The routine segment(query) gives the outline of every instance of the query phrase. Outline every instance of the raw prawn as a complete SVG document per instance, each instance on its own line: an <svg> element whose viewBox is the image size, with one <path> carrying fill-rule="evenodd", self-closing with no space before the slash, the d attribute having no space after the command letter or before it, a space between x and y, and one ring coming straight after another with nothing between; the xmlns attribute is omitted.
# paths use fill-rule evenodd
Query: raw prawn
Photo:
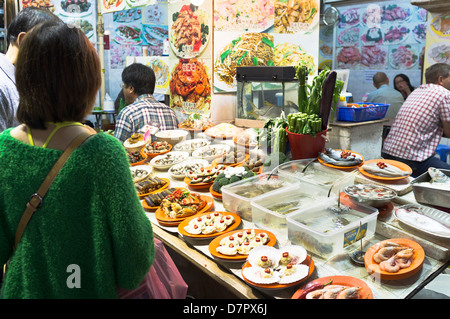
<svg viewBox="0 0 450 319"><path fill-rule="evenodd" d="M391 273L397 273L401 268L396 257L394 256L393 256L387 260L383 261L379 264L381 270Z"/></svg>
<svg viewBox="0 0 450 319"><path fill-rule="evenodd" d="M336 299L340 292L346 288L343 286L338 286L336 287L329 287L325 289L322 290L324 290L323 295L323 299Z"/></svg>
<svg viewBox="0 0 450 319"><path fill-rule="evenodd" d="M387 260L399 252L405 249L406 249L406 247L402 247L401 246L397 247L385 247L380 249L377 253L373 255L373 258L374 262L378 263L378 264L382 262Z"/></svg>
<svg viewBox="0 0 450 319"><path fill-rule="evenodd" d="M339 292L338 296L337 294L337 299L357 299L359 296L359 291L363 288L359 287L349 287Z"/></svg>

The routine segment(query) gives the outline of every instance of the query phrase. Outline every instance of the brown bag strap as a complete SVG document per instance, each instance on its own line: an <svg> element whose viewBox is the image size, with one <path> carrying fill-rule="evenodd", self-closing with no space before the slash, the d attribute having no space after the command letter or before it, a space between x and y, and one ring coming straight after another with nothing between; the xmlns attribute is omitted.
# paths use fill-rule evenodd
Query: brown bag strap
<svg viewBox="0 0 450 319"><path fill-rule="evenodd" d="M32 195L29 202L27 204L24 212L18 226L15 236L15 240L13 248L15 250L22 236L25 229L33 214L42 204L43 199L51 185L61 169L65 164L74 150L78 147L90 137L93 135L87 132L81 134L73 140L60 157L56 162L43 182L37 192Z"/></svg>

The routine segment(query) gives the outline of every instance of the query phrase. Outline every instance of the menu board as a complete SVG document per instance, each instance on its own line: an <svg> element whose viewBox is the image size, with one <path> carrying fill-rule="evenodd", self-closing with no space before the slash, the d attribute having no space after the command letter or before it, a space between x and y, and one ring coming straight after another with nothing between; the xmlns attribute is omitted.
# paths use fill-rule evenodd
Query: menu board
<svg viewBox="0 0 450 319"><path fill-rule="evenodd" d="M316 0L256 0L252 1L238 0L216 0L214 4L214 92L235 92L237 87L236 78L236 68L240 66L296 66L300 63L307 65L311 74L317 73L318 55L318 40L320 9L320 1Z"/></svg>
<svg viewBox="0 0 450 319"><path fill-rule="evenodd" d="M424 62L424 69L436 63L445 63L450 64L450 12L446 12L444 13L430 13L429 21L427 27L426 52Z"/></svg>
<svg viewBox="0 0 450 319"><path fill-rule="evenodd" d="M420 60L424 52L426 33L426 10L412 5L407 1L399 1L393 2L384 2L355 6L349 6L341 9L339 21L337 25L335 42L336 48L335 68L357 70L378 69L407 70L420 68Z"/></svg>
<svg viewBox="0 0 450 319"><path fill-rule="evenodd" d="M94 45L97 41L96 24L96 14L97 10L96 5L97 4L95 0L48 0L44 1L40 0L22 0L21 5L22 9L31 6L45 8L57 15L62 21L80 28Z"/></svg>
<svg viewBox="0 0 450 319"><path fill-rule="evenodd" d="M212 1L205 1L200 5L194 5L195 1L183 0L169 2L168 11L169 22L168 29L169 44L170 48L169 54L170 76L169 90L171 107L185 113L198 113L207 116L210 114L212 88L211 76L212 72L211 48L212 46Z"/></svg>
<svg viewBox="0 0 450 319"><path fill-rule="evenodd" d="M117 11L111 13L113 22L110 32L110 36L111 46L110 50L111 60L110 65L112 69L123 69L125 66L127 56L142 56L144 48L149 56L163 56L164 43L168 41L168 2L159 0L155 4L146 6Z"/></svg>

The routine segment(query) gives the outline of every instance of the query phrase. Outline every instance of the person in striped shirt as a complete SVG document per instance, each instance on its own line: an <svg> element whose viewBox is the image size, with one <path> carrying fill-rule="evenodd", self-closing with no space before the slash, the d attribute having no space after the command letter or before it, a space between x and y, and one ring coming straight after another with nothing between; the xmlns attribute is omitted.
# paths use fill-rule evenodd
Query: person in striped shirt
<svg viewBox="0 0 450 319"><path fill-rule="evenodd" d="M122 142L130 138L133 133L137 133L146 125L155 125L159 126L159 130L168 130L177 129L178 125L178 121L174 111L168 106L156 100L153 96L156 80L154 72L151 68L139 63L133 63L124 69L122 73L122 90L127 106L121 110L118 116L115 127L114 136Z"/></svg>
<svg viewBox="0 0 450 319"><path fill-rule="evenodd" d="M450 165L442 161L438 158L434 156L437 147L442 137L450 137L450 65L443 63L438 63L429 67L425 73L426 84L421 85L410 94L400 109L388 135L384 143L382 154L383 158L400 161L410 166L413 171L412 176L415 177L419 176L427 171L429 167L434 167L440 169L450 169Z"/></svg>

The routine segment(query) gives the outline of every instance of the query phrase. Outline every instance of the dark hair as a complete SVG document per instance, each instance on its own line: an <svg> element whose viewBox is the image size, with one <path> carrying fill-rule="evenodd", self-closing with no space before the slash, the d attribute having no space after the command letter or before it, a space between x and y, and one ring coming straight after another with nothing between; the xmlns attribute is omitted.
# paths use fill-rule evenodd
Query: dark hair
<svg viewBox="0 0 450 319"><path fill-rule="evenodd" d="M27 32L33 27L38 24L48 20L57 19L59 20L59 18L48 10L46 9L35 7L28 7L23 10L19 12L9 25L7 29L7 44L15 44L20 33L23 32Z"/></svg>
<svg viewBox="0 0 450 319"><path fill-rule="evenodd" d="M445 77L446 77L450 76L450 65L449 65L445 63L436 63L429 67L425 72L425 76L426 82L427 84L432 83L436 84L440 76Z"/></svg>
<svg viewBox="0 0 450 319"><path fill-rule="evenodd" d="M142 64L138 63L133 63L124 69L122 73L122 79L123 83L127 86L133 86L136 94L140 95L145 94L153 94L156 80L154 72L151 68Z"/></svg>
<svg viewBox="0 0 450 319"><path fill-rule="evenodd" d="M18 56L16 71L16 84L19 94L19 102L17 117L20 122L28 125L33 128L44 129L46 121L54 122L73 121L83 121L85 117L91 110L101 83L101 70L99 57L93 46L81 30L75 27L70 27L61 21L47 21L37 26L27 33L21 45Z"/></svg>
<svg viewBox="0 0 450 319"><path fill-rule="evenodd" d="M399 77L403 79L407 84L409 88L411 91L412 92L415 88L411 85L410 80L408 76L404 74L399 74L394 77L394 88L398 91L400 91L396 85L395 80L395 79Z"/></svg>
<svg viewBox="0 0 450 319"><path fill-rule="evenodd" d="M383 72L377 72L373 77L373 82L376 86L377 88L388 81L388 79L387 75Z"/></svg>

